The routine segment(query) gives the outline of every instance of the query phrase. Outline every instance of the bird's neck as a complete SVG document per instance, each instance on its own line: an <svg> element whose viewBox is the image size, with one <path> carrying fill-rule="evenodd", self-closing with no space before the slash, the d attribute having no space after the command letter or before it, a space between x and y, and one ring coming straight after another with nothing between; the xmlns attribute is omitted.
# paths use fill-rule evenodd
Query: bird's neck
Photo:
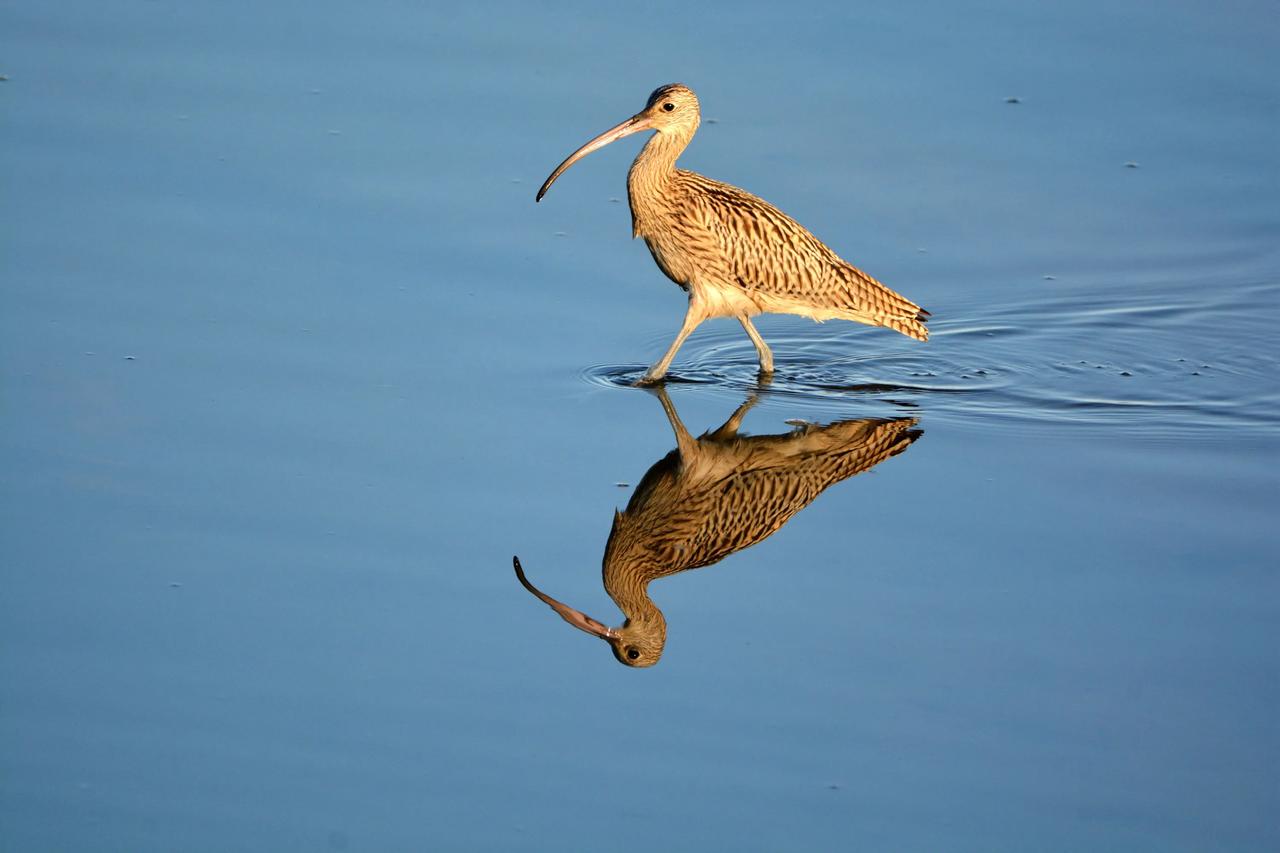
<svg viewBox="0 0 1280 853"><path fill-rule="evenodd" d="M628 193L633 219L634 235L644 234L643 224L661 213L665 201L670 199L670 186L675 174L675 163L689 141L689 137L678 134L656 132L642 149L631 166L628 176Z"/></svg>
<svg viewBox="0 0 1280 853"><path fill-rule="evenodd" d="M655 577L661 576L661 572L624 553L618 553L612 540L606 547L603 575L606 591L627 618L636 621L647 621L662 620L662 615L648 594L648 583Z"/></svg>
<svg viewBox="0 0 1280 853"><path fill-rule="evenodd" d="M624 627L643 635L660 646L665 642L666 628L665 617L647 593L648 579L636 574L605 571L613 576L606 578L606 590L625 617Z"/></svg>
<svg viewBox="0 0 1280 853"><path fill-rule="evenodd" d="M667 573L652 562L644 545L643 536L635 527L624 513L616 512L603 559L603 578L606 591L628 620L646 622L664 622L663 616L648 594L649 582Z"/></svg>

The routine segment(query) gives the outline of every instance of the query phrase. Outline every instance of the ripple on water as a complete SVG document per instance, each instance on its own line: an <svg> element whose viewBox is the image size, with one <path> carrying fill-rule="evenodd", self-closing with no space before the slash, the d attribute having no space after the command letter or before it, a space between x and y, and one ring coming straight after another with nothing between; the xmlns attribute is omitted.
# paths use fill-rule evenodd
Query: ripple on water
<svg viewBox="0 0 1280 853"><path fill-rule="evenodd" d="M764 390L762 403L827 418L913 412L975 428L1042 429L1076 433L1083 430L1161 438L1203 437L1228 429L1236 435L1275 434L1280 424L1280 354L1274 335L1275 321L1257 306L1280 304L1280 286L1241 286L1232 298L1197 285L1170 289L1153 298L1150 289L1130 295L1127 303L1112 290L1000 305L997 316L934 318L932 340L923 346L882 331L833 322L818 327L792 320L763 320L764 334L774 350L776 374L766 386L759 383L755 350L736 324L725 321L705 325L684 345L667 380L670 385L698 385L734 401L758 387ZM582 373L587 382L613 387L632 387L648 367L644 364L593 366ZM670 341L655 335L650 350L660 352Z"/></svg>

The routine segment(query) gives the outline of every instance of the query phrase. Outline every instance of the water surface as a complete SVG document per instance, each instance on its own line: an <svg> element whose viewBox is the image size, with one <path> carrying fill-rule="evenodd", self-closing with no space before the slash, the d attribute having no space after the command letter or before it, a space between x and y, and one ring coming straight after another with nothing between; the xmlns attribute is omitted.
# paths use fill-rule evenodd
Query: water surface
<svg viewBox="0 0 1280 853"><path fill-rule="evenodd" d="M0 237L0 450L3 454L0 625L0 847L17 850L561 849L569 837L621 849L1270 850L1279 844L1277 689L1280 303L1280 34L1269 4L893 5L575 7L492 4L472 11L414 5L70 3L0 11L5 226ZM669 627L661 663L642 672L619 666L605 644L565 625L515 581L513 553L542 588L614 626L600 566L614 515L676 440L654 395L627 387L676 334L683 300L630 235L623 175L640 141L622 141L576 165L536 207L535 188L573 147L639 109L653 87L679 78L699 92L706 122L681 164L769 198L855 263L934 312L929 344L850 324L764 318L779 373L741 422L745 434L766 435L866 418L916 420L911 449L826 489L764 541L651 585ZM711 321L684 345L666 390L693 436L724 423L755 389L754 350L735 322Z"/></svg>

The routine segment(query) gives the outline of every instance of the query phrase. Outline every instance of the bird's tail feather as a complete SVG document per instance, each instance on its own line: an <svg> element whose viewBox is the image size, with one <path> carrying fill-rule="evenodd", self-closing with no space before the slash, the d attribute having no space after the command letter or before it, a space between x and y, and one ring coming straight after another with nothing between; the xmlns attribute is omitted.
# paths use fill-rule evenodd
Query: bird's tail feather
<svg viewBox="0 0 1280 853"><path fill-rule="evenodd" d="M845 266L846 297L849 310L857 321L890 328L915 339L925 341L929 340L929 331L926 325L930 316L929 312L851 265Z"/></svg>
<svg viewBox="0 0 1280 853"><path fill-rule="evenodd" d="M909 318L899 317L887 317L881 320L879 324L895 330L916 340L925 341L929 340L929 331L926 324L928 316L927 312L920 312L914 317Z"/></svg>

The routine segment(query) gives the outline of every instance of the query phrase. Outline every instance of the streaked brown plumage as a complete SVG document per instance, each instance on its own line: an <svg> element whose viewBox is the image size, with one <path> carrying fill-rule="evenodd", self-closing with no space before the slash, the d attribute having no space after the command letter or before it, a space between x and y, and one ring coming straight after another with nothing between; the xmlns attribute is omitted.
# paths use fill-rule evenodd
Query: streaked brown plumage
<svg viewBox="0 0 1280 853"><path fill-rule="evenodd" d="M905 450L921 433L914 419L870 419L839 422L825 426L805 425L788 434L745 437L738 435L739 424L756 399L750 397L722 426L695 439L689 434L663 389L657 391L677 441L677 448L653 465L638 485L625 511L616 513L602 563L605 589L626 617L623 625L613 629L542 593L526 579L518 558L513 561L519 581L572 625L607 640L618 660L630 666L652 666L661 657L666 637L666 619L647 594L650 581L712 564L771 535L831 485L864 471Z"/></svg>
<svg viewBox="0 0 1280 853"><path fill-rule="evenodd" d="M660 269L689 294L689 305L682 328L668 351L640 380L647 384L663 378L681 344L702 321L715 317L736 317L755 345L764 375L773 372L773 355L750 320L759 313L792 313L818 320L841 319L890 328L919 340L928 340L928 312L840 258L802 226L764 200L738 188L675 167L676 160L693 137L700 123L700 105L693 91L681 84L670 84L653 91L644 110L582 146L558 166L536 194L539 201L564 170L584 156L624 136L644 130L656 131L635 159L627 178L634 236L643 237Z"/></svg>

